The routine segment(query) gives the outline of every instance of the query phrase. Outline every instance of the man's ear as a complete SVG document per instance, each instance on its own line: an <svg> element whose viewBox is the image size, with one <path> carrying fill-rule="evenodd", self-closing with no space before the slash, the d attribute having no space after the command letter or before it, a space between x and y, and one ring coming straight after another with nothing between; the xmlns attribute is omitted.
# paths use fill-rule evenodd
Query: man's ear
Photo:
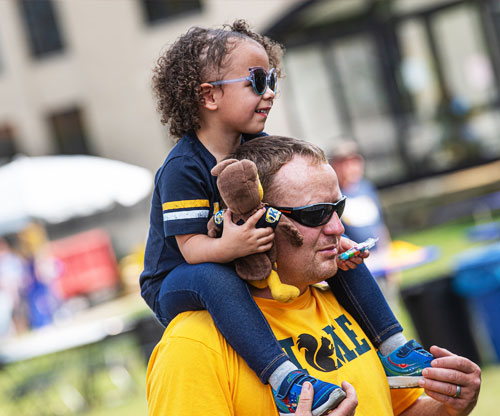
<svg viewBox="0 0 500 416"><path fill-rule="evenodd" d="M215 87L208 83L204 83L200 85L201 106L209 110L217 110L217 103L215 91Z"/></svg>

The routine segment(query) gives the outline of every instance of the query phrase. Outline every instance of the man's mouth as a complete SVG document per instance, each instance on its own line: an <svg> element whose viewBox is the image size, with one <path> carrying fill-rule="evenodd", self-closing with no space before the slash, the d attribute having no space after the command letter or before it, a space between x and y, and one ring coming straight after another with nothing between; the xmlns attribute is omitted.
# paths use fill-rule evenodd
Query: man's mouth
<svg viewBox="0 0 500 416"><path fill-rule="evenodd" d="M338 253L338 251L337 246L333 245L329 245L321 248L320 251L321 252L331 255L337 255Z"/></svg>

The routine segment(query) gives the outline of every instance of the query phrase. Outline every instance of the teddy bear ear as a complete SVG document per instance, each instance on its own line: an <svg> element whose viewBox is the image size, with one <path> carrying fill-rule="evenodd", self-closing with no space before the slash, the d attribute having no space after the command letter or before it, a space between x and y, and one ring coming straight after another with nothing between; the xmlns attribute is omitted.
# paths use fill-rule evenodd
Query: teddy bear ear
<svg viewBox="0 0 500 416"><path fill-rule="evenodd" d="M213 168L212 167L211 173L213 176L217 176L228 166L234 163L238 162L238 160L236 159L227 159L220 162Z"/></svg>

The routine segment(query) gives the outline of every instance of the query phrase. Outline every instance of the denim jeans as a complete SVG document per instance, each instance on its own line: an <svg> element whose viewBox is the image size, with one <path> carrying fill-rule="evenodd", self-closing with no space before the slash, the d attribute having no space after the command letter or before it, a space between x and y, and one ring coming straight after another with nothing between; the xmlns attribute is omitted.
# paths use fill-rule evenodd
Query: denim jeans
<svg viewBox="0 0 500 416"><path fill-rule="evenodd" d="M162 324L166 326L178 314L182 312L205 309L209 312L215 324L221 333L233 348L247 363L265 385L271 374L283 363L289 360L276 339L267 321L253 299L246 283L236 273L233 266L213 263L203 263L198 265L182 264L171 271L163 281L155 306L155 313Z"/></svg>
<svg viewBox="0 0 500 416"><path fill-rule="evenodd" d="M354 269L346 271L339 269L336 275L328 279L327 282L339 302L353 317L361 327L375 347L378 348L383 341L396 333L401 332L403 329L394 315L376 281L363 262Z"/></svg>
<svg viewBox="0 0 500 416"><path fill-rule="evenodd" d="M196 265L182 264L173 269L163 281L155 306L155 314L165 327L178 313L196 310L208 310L220 332L233 348L259 377L264 384L276 368L288 359L276 339L265 318L253 299L245 282L237 276L232 266L212 263L205 263ZM375 280L363 263L355 269L345 272L339 269L338 273L327 281L338 301L356 320L376 347L384 340L395 333L401 332L402 328L389 307Z"/></svg>

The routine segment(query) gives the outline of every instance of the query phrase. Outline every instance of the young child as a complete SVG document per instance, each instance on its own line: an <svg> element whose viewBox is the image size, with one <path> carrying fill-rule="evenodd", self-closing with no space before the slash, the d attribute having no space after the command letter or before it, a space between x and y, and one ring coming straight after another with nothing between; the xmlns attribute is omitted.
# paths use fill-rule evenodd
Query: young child
<svg viewBox="0 0 500 416"><path fill-rule="evenodd" d="M221 333L255 372L263 383L270 383L280 414L294 413L303 381L311 381L314 389L313 415L320 415L337 406L346 395L340 387L314 378L295 366L283 351L249 292L246 283L236 275L231 263L234 259L270 249L274 235L271 228L254 228L263 211L258 211L244 225L236 226L230 219L230 213L225 212L222 237L215 239L207 237L207 221L221 206L215 178L209 173L215 164L236 149L243 141L261 136L275 97L282 47L268 38L251 31L242 20L221 29L192 28L178 39L159 59L154 70L153 85L163 123L169 123L171 135L179 140L157 173L151 211L151 222L146 249L144 270L140 279L142 296L165 327L179 313L190 310L207 309ZM383 356L390 354L396 365L394 375L407 375L415 377L430 360L428 354L412 341L406 344L401 327L389 308L373 278L363 264L354 270L339 273L328 282L343 305L358 321ZM402 374L400 368L411 365L412 373ZM343 249L349 248L353 243L343 238ZM339 263L341 268L355 267L355 263Z"/></svg>

